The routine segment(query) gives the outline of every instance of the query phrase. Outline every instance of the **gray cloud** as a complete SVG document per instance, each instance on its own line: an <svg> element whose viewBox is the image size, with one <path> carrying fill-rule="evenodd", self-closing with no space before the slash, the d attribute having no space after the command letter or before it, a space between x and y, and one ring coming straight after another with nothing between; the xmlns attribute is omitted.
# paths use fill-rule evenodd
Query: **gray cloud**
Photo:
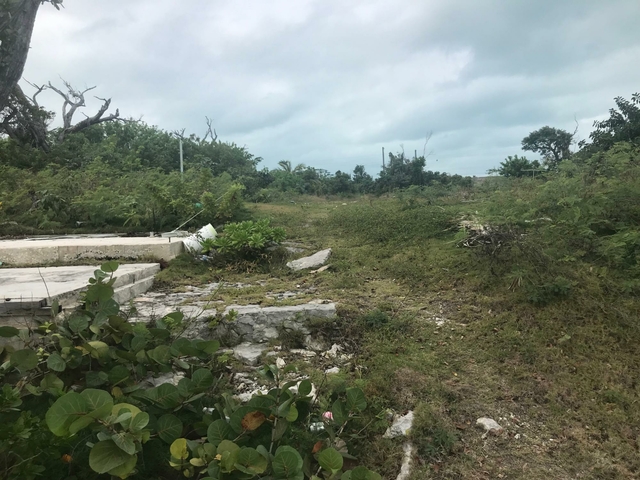
<svg viewBox="0 0 640 480"><path fill-rule="evenodd" d="M433 130L427 167L456 173L481 175L510 154L520 153L520 140L530 131L547 124L573 131L575 115L580 124L580 137L587 137L593 119L605 116L616 95L629 96L638 89L640 46L640 3L626 0L540 0L533 2L514 0L456 0L452 1L378 0L287 0L189 1L152 0L65 0L65 10L58 12L44 5L39 15L24 78L40 83L62 76L77 85L97 84L99 96L110 96L122 112L165 128L203 132L205 114L214 118L220 138L245 145L271 168L282 158L327 169L349 171L361 163L373 174L380 168L381 148L422 152L425 133ZM49 96L46 101L54 109L56 98Z"/></svg>

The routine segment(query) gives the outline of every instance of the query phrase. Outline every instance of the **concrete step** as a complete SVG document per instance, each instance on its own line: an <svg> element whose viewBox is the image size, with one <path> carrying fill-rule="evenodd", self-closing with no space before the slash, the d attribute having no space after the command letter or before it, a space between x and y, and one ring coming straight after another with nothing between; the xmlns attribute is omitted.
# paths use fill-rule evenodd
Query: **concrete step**
<svg viewBox="0 0 640 480"><path fill-rule="evenodd" d="M0 315L10 315L14 313L30 311L41 312L43 308L51 307L55 301L65 308L70 308L77 304L81 292L87 289L88 281L98 266L76 266L74 267L58 267L11 269L0 269ZM125 302L147 291L153 284L154 275L160 270L159 264L126 264L120 266L115 275L117 279L114 285L114 299L120 303Z"/></svg>

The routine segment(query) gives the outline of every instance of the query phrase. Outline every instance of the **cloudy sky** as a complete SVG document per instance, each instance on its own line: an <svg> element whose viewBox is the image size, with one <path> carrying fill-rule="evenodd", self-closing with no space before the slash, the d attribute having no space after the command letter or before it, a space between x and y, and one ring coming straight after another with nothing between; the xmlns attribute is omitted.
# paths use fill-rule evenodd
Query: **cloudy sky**
<svg viewBox="0 0 640 480"><path fill-rule="evenodd" d="M578 138L587 137L594 119L605 117L616 96L628 97L640 89L640 0L83 0L64 0L65 9L58 11L46 3L39 12L24 78L39 84L63 77L76 86L97 85L96 96L111 97L124 116L140 117L167 130L186 128L189 133L205 134L204 116L212 117L220 139L246 146L251 152L264 158L263 164L271 168L284 159L334 171L350 171L360 163L373 175L381 168L381 149L422 153L426 132L434 132L427 148L427 169L479 176L511 154L521 154L520 141L529 132L545 125L572 130L579 121ZM46 106L58 109L56 98L49 96Z"/></svg>

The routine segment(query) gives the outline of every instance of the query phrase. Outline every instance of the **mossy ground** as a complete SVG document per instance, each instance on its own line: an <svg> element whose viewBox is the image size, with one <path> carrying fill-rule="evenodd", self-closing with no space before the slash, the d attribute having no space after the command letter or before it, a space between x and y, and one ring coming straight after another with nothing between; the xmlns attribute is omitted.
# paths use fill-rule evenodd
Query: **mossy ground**
<svg viewBox="0 0 640 480"><path fill-rule="evenodd" d="M543 307L531 305L510 289L510 280L492 275L470 250L455 247L455 227L449 220L471 208L468 204L448 202L439 207L426 207L419 213L403 210L396 199L364 199L332 201L305 198L295 204L258 204L251 207L256 217L271 217L273 225L286 227L288 239L308 245L311 250L332 247L331 269L321 273L289 272L281 259L267 264L223 268L196 262L186 257L177 259L157 277L163 289L216 281L251 284L247 289L224 289L217 293L226 304L239 303L278 304L265 296L266 292L311 289L293 303L320 297L338 302L343 341L357 343L356 366L346 379L363 385L373 409L415 410L417 419L412 435L417 451L412 479L574 478L617 479L640 478L640 418L638 373L640 336L637 319L640 303L632 299L593 298L585 276L585 286L569 298ZM363 434L361 460L387 478L395 478L402 455L401 441L381 439L387 422L375 419ZM490 416L505 428L505 434L485 437L474 425L476 418Z"/></svg>

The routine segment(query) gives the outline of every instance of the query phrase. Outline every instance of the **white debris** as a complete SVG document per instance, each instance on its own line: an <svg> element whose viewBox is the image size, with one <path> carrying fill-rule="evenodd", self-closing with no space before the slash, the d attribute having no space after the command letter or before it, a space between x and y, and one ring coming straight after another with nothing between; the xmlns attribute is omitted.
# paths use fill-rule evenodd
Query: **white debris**
<svg viewBox="0 0 640 480"><path fill-rule="evenodd" d="M476 424L477 426L481 426L487 433L491 433L497 435L503 432L503 428L494 420L490 418L486 417L482 417L477 419Z"/></svg>
<svg viewBox="0 0 640 480"><path fill-rule="evenodd" d="M337 374L340 372L340 368L336 366L325 370L325 374Z"/></svg>
<svg viewBox="0 0 640 480"><path fill-rule="evenodd" d="M336 344L333 344L330 350L327 351L323 353L323 356L326 357L330 358L334 358L338 357L339 351L342 350L342 347Z"/></svg>
<svg viewBox="0 0 640 480"><path fill-rule="evenodd" d="M276 360L276 365L279 369L283 369L286 365L286 363L284 359L279 357Z"/></svg>
<svg viewBox="0 0 640 480"><path fill-rule="evenodd" d="M392 425L388 428L384 435L384 438L394 438L402 436L407 436L412 426L414 415L414 411L409 411L406 415L402 416L394 416L394 420Z"/></svg>
<svg viewBox="0 0 640 480"><path fill-rule="evenodd" d="M404 454L400 472L396 478L396 480L405 480L409 478L411 471L411 465L413 453L414 448L411 442L406 442L403 446L403 450Z"/></svg>
<svg viewBox="0 0 640 480"><path fill-rule="evenodd" d="M331 248L317 252L310 256L301 258L287 263L287 267L295 271L319 267L325 264L331 255Z"/></svg>

